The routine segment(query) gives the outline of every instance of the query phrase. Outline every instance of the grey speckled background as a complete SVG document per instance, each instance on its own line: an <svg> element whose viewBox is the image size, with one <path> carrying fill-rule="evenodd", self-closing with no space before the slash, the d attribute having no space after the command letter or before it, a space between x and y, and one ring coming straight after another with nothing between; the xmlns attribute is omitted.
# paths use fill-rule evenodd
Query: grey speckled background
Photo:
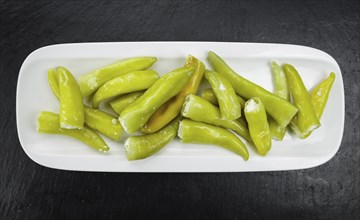
<svg viewBox="0 0 360 220"><path fill-rule="evenodd" d="M0 134L0 219L58 219L122 218L129 218L184 219L244 219L359 219L360 201L359 125L360 57L360 10L359 1L268 1L182 1L172 3L165 1L103 1L99 2L75 1L0 1L0 101ZM331 161L319 167L298 171L251 173L158 174L94 173L58 171L42 167L31 161L24 153L17 138L15 109L16 84L20 66L28 54L39 47L52 44L71 42L127 41L211 41L268 42L298 44L317 48L331 54L340 65L343 74L346 100L346 120L343 140L339 151Z"/></svg>

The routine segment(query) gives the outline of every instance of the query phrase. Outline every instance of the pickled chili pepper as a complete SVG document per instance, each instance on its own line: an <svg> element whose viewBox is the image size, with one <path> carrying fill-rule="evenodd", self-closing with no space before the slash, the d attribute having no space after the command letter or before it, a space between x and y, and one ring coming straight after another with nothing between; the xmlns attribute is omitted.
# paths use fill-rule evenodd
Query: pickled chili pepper
<svg viewBox="0 0 360 220"><path fill-rule="evenodd" d="M163 104L171 98L178 94L178 93L189 80L194 72L194 67L182 67L164 75L158 80L141 96L134 102L124 109L119 116L119 120L123 127L127 133L131 134L140 129L148 120L155 111Z"/></svg>
<svg viewBox="0 0 360 220"><path fill-rule="evenodd" d="M274 93L279 97L284 99L288 101L290 100L290 92L288 88L285 74L282 69L280 65L279 65L274 61L272 62L271 63L271 70L273 77L275 87L275 91ZM268 116L268 120L270 131L272 138L276 139L277 140L283 140L284 137L286 133L286 127L283 127L278 124L271 116Z"/></svg>
<svg viewBox="0 0 360 220"><path fill-rule="evenodd" d="M49 68L51 69L48 69L48 82L51 89L55 97L59 100L60 100L60 94L59 85L57 77L53 68Z"/></svg>
<svg viewBox="0 0 360 220"><path fill-rule="evenodd" d="M212 104L216 106L218 106L218 101L215 95L215 94L211 88L206 88L208 89L204 89L201 94L201 97L208 101ZM238 95L236 95L236 97L241 106L241 115L243 115L243 111L245 104L246 101ZM236 119L244 126L247 127L247 123L245 119L245 117L240 117Z"/></svg>
<svg viewBox="0 0 360 220"><path fill-rule="evenodd" d="M283 127L286 127L297 112L299 110L289 102L277 96L266 90L260 86L255 84L244 78L239 75L234 71L217 55L213 52L209 52L208 55L209 60L215 71L221 74L231 82L236 93L242 97L246 99L250 99L252 97L259 97L264 104L267 112L275 119L277 123Z"/></svg>
<svg viewBox="0 0 360 220"><path fill-rule="evenodd" d="M315 113L319 121L320 121L322 115L328 99L333 83L335 80L335 73L331 72L328 78L327 78L319 83L311 90L310 95L310 99L312 104L314 108ZM310 131L310 133L303 138L307 138L311 133Z"/></svg>
<svg viewBox="0 0 360 220"><path fill-rule="evenodd" d="M211 124L225 128L231 129L251 143L252 141L248 129L242 124L236 120L231 120L221 119L221 114L219 109L206 100L200 97L195 95L189 94L186 98L181 112L184 117L192 119L192 120L206 123Z"/></svg>
<svg viewBox="0 0 360 220"><path fill-rule="evenodd" d="M208 89L204 89L201 93L201 97L206 100L210 102L212 104L216 106L220 105L218 103L218 101L215 95L215 94L211 88L206 88Z"/></svg>
<svg viewBox="0 0 360 220"><path fill-rule="evenodd" d="M37 128L39 133L52 134L57 134L66 135L77 139L97 150L103 152L109 151L110 149L102 138L94 131L86 126L81 129L64 129L60 127L60 119L59 115L51 112L42 111L39 115L37 121Z"/></svg>
<svg viewBox="0 0 360 220"><path fill-rule="evenodd" d="M128 160L137 160L146 158L156 153L166 146L169 142L175 138L177 133L180 119L179 116L172 121L160 130L154 133L140 136L132 136L128 138L125 142L125 147L126 155Z"/></svg>
<svg viewBox="0 0 360 220"><path fill-rule="evenodd" d="M269 114L268 117L267 116L270 131L271 137L275 140L282 141L286 133L286 128L281 127Z"/></svg>
<svg viewBox="0 0 360 220"><path fill-rule="evenodd" d="M67 69L63 67L59 67L56 69L56 73L58 80L59 85L60 103L60 127L68 129L81 129L84 124L84 114L83 103L81 94L80 89L75 79L71 73Z"/></svg>
<svg viewBox="0 0 360 220"><path fill-rule="evenodd" d="M278 64L274 61L272 61L271 64L271 71L273 76L275 88L275 93L277 96L286 100L290 100L290 91L289 91L287 83L285 74L280 65Z"/></svg>
<svg viewBox="0 0 360 220"><path fill-rule="evenodd" d="M214 105L219 106L218 101L215 95L215 94L211 88L206 88L208 89L204 89L201 94L201 97L205 99ZM236 97L241 106L242 110L243 110L246 101L241 97L238 95L236 95Z"/></svg>
<svg viewBox="0 0 360 220"><path fill-rule="evenodd" d="M214 93L217 98L218 101L222 119L233 120L239 118L241 115L241 106L236 97L235 91L234 90L230 82L223 76L216 72L210 71L206 71L205 74L205 78L208 80L212 87Z"/></svg>
<svg viewBox="0 0 360 220"><path fill-rule="evenodd" d="M98 108L100 103L105 100L119 95L142 90L149 88L159 77L158 73L152 70L144 70L142 71L138 71L130 72L114 78L110 80L105 83L97 90L92 99L92 104L94 108Z"/></svg>
<svg viewBox="0 0 360 220"><path fill-rule="evenodd" d="M144 91L136 91L138 92L134 92L127 94L121 95L121 96L109 102L110 105L113 110L119 115L121 114L122 110L123 110L129 105L132 103L144 93Z"/></svg>
<svg viewBox="0 0 360 220"><path fill-rule="evenodd" d="M83 97L87 97L93 93L101 86L106 82L120 75L134 71L147 69L153 65L157 61L157 57L136 57L122 60L101 68L93 71L89 73L81 75L79 78L79 84Z"/></svg>
<svg viewBox="0 0 360 220"><path fill-rule="evenodd" d="M85 125L105 135L112 139L117 140L119 139L123 129L121 125L116 118L109 114L99 110L93 109L84 105L84 121ZM51 88L56 98L60 101L60 96L59 87L56 76L53 69L49 69L48 74L48 81Z"/></svg>
<svg viewBox="0 0 360 220"><path fill-rule="evenodd" d="M152 133L157 131L163 127L178 115L180 111L186 95L196 93L200 83L202 79L205 68L204 64L196 58L192 56L188 56L186 62L185 67L194 67L195 69L193 74L190 80L178 94L169 100L160 107L150 118L147 122L142 128L141 131L144 133Z"/></svg>
<svg viewBox="0 0 360 220"><path fill-rule="evenodd" d="M267 119L265 108L260 98L256 97L253 97L246 102L244 112L248 125L251 138L259 154L263 156L267 154L267 153L271 148L271 136Z"/></svg>
<svg viewBox="0 0 360 220"><path fill-rule="evenodd" d="M310 97L299 74L295 68L289 64L285 64L283 67L294 104L299 110L295 117L292 120L290 124L290 128L294 131L297 136L303 139L308 136L308 134L320 126L320 123L317 117L313 106L311 102Z"/></svg>
<svg viewBox="0 0 360 220"><path fill-rule="evenodd" d="M231 151L243 157L246 162L249 157L249 153L246 147L242 141L235 135L226 129L216 126L200 122L193 121L188 119L183 119L180 123L178 132L178 136L180 137L181 142L186 143L190 143L209 144L219 146Z"/></svg>
<svg viewBox="0 0 360 220"><path fill-rule="evenodd" d="M318 119L320 120L327 102L330 91L335 80L335 73L331 72L328 78L327 78L319 83L311 90L310 95L310 99L312 104L314 108L315 113Z"/></svg>
<svg viewBox="0 0 360 220"><path fill-rule="evenodd" d="M85 125L116 141L119 140L120 137L123 131L123 129L120 123L116 118L109 114L100 110L91 108L84 105L85 121Z"/></svg>

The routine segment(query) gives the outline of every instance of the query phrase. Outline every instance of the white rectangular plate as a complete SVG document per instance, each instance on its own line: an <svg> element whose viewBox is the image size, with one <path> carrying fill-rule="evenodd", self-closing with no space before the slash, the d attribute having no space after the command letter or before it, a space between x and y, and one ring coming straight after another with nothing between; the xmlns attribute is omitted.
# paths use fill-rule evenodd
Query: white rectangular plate
<svg viewBox="0 0 360 220"><path fill-rule="evenodd" d="M243 43L199 42L120 42L118 43L87 43L54 45L41 48L30 54L23 63L19 75L17 89L17 104L16 109L18 134L22 147L29 157L37 163L47 167L68 170L91 171L127 172L228 172L289 170L313 167L324 163L333 157L338 150L341 142L344 124L344 92L341 71L336 61L328 54L319 50L303 46L279 44ZM287 134L282 142L273 141L272 148L266 157L260 156L249 146L250 159L246 162L243 158L224 149L212 145L182 144L176 139L158 153L147 159L139 161L126 161L123 142L115 142L105 138L111 149L107 154L102 154L71 138L65 136L41 134L37 134L36 121L38 113L43 110L58 112L60 106L50 90L47 80L47 69L58 66L65 66L77 77L92 70L125 58L140 56L156 56L159 60L152 68L163 74L183 65L188 54L195 56L205 62L208 69L211 65L205 60L209 49L218 54L239 74L273 92L272 76L269 65L269 61L276 60L281 64L290 63L296 67L303 79L306 87L310 89L317 83L327 77L332 70L337 75L325 110L321 120L321 127L314 132L309 138L302 140Z"/></svg>

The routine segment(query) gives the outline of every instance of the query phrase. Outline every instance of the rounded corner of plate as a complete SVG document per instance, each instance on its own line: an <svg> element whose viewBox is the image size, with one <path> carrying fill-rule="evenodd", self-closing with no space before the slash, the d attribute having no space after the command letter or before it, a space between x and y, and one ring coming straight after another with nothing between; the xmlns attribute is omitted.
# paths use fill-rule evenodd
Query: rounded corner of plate
<svg viewBox="0 0 360 220"><path fill-rule="evenodd" d="M36 49L31 52L24 60L23 64L25 64L27 60L29 60L32 56L36 56L35 55L43 50L47 49L51 47L53 47L59 44L54 44L52 45L46 45Z"/></svg>
<svg viewBox="0 0 360 220"><path fill-rule="evenodd" d="M308 169L315 168L322 166L327 163L332 159L333 159L339 150L340 149L340 145L338 145L338 147L336 149L332 151L325 157L319 160L319 162L314 165L304 168L304 169Z"/></svg>
<svg viewBox="0 0 360 220"><path fill-rule="evenodd" d="M333 62L334 62L340 71L341 71L340 68L339 64L338 63L334 57L327 52L321 49L313 47L303 45L299 45L299 46L314 50L315 51L325 56Z"/></svg>
<svg viewBox="0 0 360 220"><path fill-rule="evenodd" d="M21 137L21 133L18 127L17 132L18 130L18 137L20 144L20 145L27 156L29 158L35 163L43 167L54 169L58 169L58 168L50 166L49 166L40 159L32 152L27 148L23 141Z"/></svg>
<svg viewBox="0 0 360 220"><path fill-rule="evenodd" d="M20 68L19 75L21 75L22 70L24 67L29 61L30 60L34 57L38 56L42 57L40 56L43 50L44 51L45 51L50 49L54 47L58 47L62 45L66 45L64 44L48 44L50 45L46 45L41 47L34 50L26 56L26 57L22 63L21 67Z"/></svg>
<svg viewBox="0 0 360 220"><path fill-rule="evenodd" d="M26 154L33 162L42 167L43 167L50 169L59 170L62 169L57 167L51 166L49 165L42 160L41 161L41 156L37 156L27 150L27 148L26 150L22 144L22 147Z"/></svg>

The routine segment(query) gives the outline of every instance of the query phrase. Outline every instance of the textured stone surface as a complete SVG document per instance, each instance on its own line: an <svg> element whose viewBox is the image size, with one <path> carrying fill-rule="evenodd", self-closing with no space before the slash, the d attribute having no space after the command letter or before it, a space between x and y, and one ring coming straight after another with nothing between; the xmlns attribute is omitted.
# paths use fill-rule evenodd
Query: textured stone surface
<svg viewBox="0 0 360 220"><path fill-rule="evenodd" d="M248 218L253 219L359 219L360 201L359 109L360 75L360 10L359 1L272 1L247 1L243 2L231 1L132 1L8 1L0 0L0 98L1 102L0 109L0 219L86 219L98 217L154 218L199 219L215 218L238 219ZM344 136L340 149L333 159L321 166L304 170L280 172L180 174L143 174L72 172L49 169L38 165L29 159L21 148L17 135L15 109L16 84L20 66L29 53L42 46L59 43L75 42L130 41L208 41L273 42L305 45L326 51L336 59L343 73L346 101L346 118Z"/></svg>

